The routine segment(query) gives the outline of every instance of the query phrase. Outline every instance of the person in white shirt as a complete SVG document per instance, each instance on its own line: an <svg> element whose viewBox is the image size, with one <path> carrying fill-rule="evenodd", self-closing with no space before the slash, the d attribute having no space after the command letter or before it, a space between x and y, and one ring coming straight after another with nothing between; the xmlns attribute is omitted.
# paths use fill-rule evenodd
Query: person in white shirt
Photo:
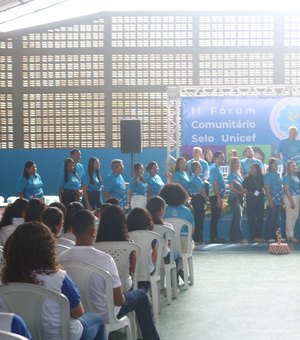
<svg viewBox="0 0 300 340"><path fill-rule="evenodd" d="M113 282L113 292L116 316L119 318L134 310L141 330L143 340L156 340L160 339L153 322L150 305L147 295L143 290L138 289L122 292L120 280L115 262L111 256L93 247L97 232L93 213L87 210L80 210L71 218L71 228L76 237L76 246L65 251L60 256L60 260L64 261L66 260L77 261L98 266L107 271L111 274ZM95 308L101 316L105 323L107 319L107 304L105 291L104 280L95 274L94 280L90 280L90 286L89 288L93 303Z"/></svg>

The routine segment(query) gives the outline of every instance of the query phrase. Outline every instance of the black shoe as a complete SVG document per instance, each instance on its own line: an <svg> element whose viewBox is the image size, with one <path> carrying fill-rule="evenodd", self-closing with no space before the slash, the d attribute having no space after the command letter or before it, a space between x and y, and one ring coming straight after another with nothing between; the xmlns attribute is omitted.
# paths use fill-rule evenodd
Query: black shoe
<svg viewBox="0 0 300 340"><path fill-rule="evenodd" d="M218 237L214 239L210 242L213 243L223 243L226 241L223 239Z"/></svg>

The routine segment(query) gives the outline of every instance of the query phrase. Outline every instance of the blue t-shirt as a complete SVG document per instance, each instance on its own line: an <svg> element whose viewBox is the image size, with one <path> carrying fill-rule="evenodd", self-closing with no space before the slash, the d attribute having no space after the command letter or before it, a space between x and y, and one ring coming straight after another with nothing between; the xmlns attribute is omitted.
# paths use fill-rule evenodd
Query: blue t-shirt
<svg viewBox="0 0 300 340"><path fill-rule="evenodd" d="M200 174L200 177L203 179L208 179L209 177L209 166L206 160L200 159L198 162L200 163L202 170ZM193 174L191 170L191 164L196 160L192 159L187 162L187 168L190 176L194 175Z"/></svg>
<svg viewBox="0 0 300 340"><path fill-rule="evenodd" d="M292 140L288 138L281 140L277 152L282 154L283 158L283 162L285 166L287 162L289 160L293 160L297 165L298 172L300 169L300 140Z"/></svg>
<svg viewBox="0 0 300 340"><path fill-rule="evenodd" d="M117 198L119 201L120 206L122 207L126 206L127 202L127 189L126 184L122 175L121 174L115 175L115 174L111 172L108 176L104 178L104 187L105 191L109 193L111 198L112 197Z"/></svg>
<svg viewBox="0 0 300 340"><path fill-rule="evenodd" d="M243 174L246 176L248 176L250 171L251 166L254 164L258 164L262 171L264 171L264 167L262 163L259 159L252 157L254 158L246 158L242 159L240 163L241 165L241 169L243 170Z"/></svg>
<svg viewBox="0 0 300 340"><path fill-rule="evenodd" d="M26 337L26 338L31 340L33 338L32 337L23 319L18 315L12 313L8 313L4 312L6 313L0 313L0 329L4 331L13 333Z"/></svg>
<svg viewBox="0 0 300 340"><path fill-rule="evenodd" d="M81 183L76 175L72 173L69 173L68 176L68 181L66 182L65 183L64 176L63 174L60 181L60 187L61 187L65 190L79 190L81 186Z"/></svg>
<svg viewBox="0 0 300 340"><path fill-rule="evenodd" d="M191 194L199 194L199 189L201 189L205 190L205 185L203 181L200 176L202 175L197 176L193 174L190 180L190 186Z"/></svg>
<svg viewBox="0 0 300 340"><path fill-rule="evenodd" d="M85 170L82 164L80 163L76 163L75 166L75 171L77 176L80 183L82 183L85 173Z"/></svg>
<svg viewBox="0 0 300 340"><path fill-rule="evenodd" d="M213 184L216 183L217 183L219 191L221 196L224 196L226 189L226 185L221 171L219 167L214 164L212 164L210 168L210 176L209 180L210 186L210 195L215 195L214 189L213 188Z"/></svg>
<svg viewBox="0 0 300 340"><path fill-rule="evenodd" d="M283 178L283 185L289 185L289 189L292 196L299 195L300 195L300 181L297 175L293 175L289 176L290 175L285 175Z"/></svg>
<svg viewBox="0 0 300 340"><path fill-rule="evenodd" d="M278 172L272 171L274 172L267 172L264 176L264 184L270 188L270 191L272 196L272 200L275 205L280 205L282 204L283 192L282 180Z"/></svg>
<svg viewBox="0 0 300 340"><path fill-rule="evenodd" d="M237 190L239 190L243 187L242 182L243 184L243 178L240 173L234 172L229 172L228 177L228 183L233 185ZM232 192L232 190L229 191ZM239 185L240 183L240 187Z"/></svg>
<svg viewBox="0 0 300 340"><path fill-rule="evenodd" d="M131 178L129 182L129 188L132 192L132 195L140 195L145 196L147 195L148 187L148 182L144 182L140 180L137 184L134 183L135 179L133 178Z"/></svg>
<svg viewBox="0 0 300 340"><path fill-rule="evenodd" d="M43 183L39 174L34 175L36 176L32 175L28 179L24 177L20 177L17 183L17 192L19 193L23 193L25 198L29 200L33 198L43 198L44 195L43 190Z"/></svg>
<svg viewBox="0 0 300 340"><path fill-rule="evenodd" d="M101 190L103 187L103 185L101 181L100 182L96 174L96 171L93 172L92 176L94 183L91 182L90 177L88 171L87 171L84 176L83 179L83 185L86 185L87 187L87 191L91 192L92 191L101 191Z"/></svg>
<svg viewBox="0 0 300 340"><path fill-rule="evenodd" d="M165 209L165 210L163 218L179 218L184 219L192 223L193 227L195 224L194 217L190 209L187 207L183 205L181 205L177 207L167 205ZM184 236L188 235L188 230L186 226L183 226L181 230L181 235Z"/></svg>
<svg viewBox="0 0 300 340"><path fill-rule="evenodd" d="M175 171L173 174L172 178L173 182L181 184L189 194L189 178L186 172L184 171Z"/></svg>
<svg viewBox="0 0 300 340"><path fill-rule="evenodd" d="M148 189L150 196L158 196L160 191L164 186L165 184L162 180L160 176L157 174L153 176L149 176L147 179L148 183Z"/></svg>

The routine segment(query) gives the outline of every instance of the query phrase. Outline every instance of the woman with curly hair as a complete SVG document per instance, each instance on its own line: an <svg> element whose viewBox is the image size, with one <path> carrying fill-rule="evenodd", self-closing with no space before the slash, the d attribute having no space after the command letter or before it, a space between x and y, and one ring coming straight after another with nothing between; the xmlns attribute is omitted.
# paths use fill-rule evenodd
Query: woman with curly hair
<svg viewBox="0 0 300 340"><path fill-rule="evenodd" d="M48 288L63 294L68 298L70 305L71 325L71 340L103 339L103 324L101 319L97 314L91 313L84 313L78 289L66 272L60 269L56 255L55 248L55 239L48 227L42 223L37 221L21 224L5 243L4 252L5 265L2 272L2 283L7 284L15 282L42 285ZM59 329L60 320L58 308L49 301L44 303L42 320L43 332L43 337L47 339L60 338Z"/></svg>
<svg viewBox="0 0 300 340"><path fill-rule="evenodd" d="M160 191L164 186L165 184L158 173L159 171L159 167L156 161L150 161L146 166L146 171L149 173L149 177L147 178L148 186L148 193L149 199L152 197L158 196Z"/></svg>

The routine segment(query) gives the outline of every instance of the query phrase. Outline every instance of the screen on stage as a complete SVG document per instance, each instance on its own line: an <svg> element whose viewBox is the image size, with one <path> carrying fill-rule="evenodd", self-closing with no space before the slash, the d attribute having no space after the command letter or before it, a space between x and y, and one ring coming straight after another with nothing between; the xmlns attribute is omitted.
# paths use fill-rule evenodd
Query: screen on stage
<svg viewBox="0 0 300 340"><path fill-rule="evenodd" d="M281 139L287 138L287 131L289 126L296 126L300 132L300 97L245 97L182 97L182 146L187 152L195 146L199 146L209 148L213 150L217 148L226 151L230 148L234 148L241 152L247 145L254 146L258 146L267 154L268 158L273 155Z"/></svg>

